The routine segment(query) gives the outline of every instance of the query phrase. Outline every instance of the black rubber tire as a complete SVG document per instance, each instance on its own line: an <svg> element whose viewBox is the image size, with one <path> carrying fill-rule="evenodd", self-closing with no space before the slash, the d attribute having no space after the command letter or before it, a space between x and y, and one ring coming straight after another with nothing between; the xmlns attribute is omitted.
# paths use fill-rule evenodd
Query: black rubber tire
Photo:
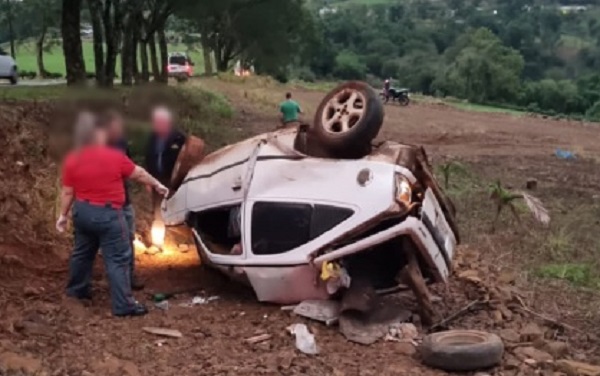
<svg viewBox="0 0 600 376"><path fill-rule="evenodd" d="M410 102L410 101L409 97L401 96L398 101L401 106L408 106Z"/></svg>
<svg viewBox="0 0 600 376"><path fill-rule="evenodd" d="M18 82L18 73L16 69L16 67L13 67L10 78L9 79L11 85L16 85Z"/></svg>
<svg viewBox="0 0 600 376"><path fill-rule="evenodd" d="M501 339L495 334L473 330L451 330L428 335L424 340L420 347L420 351L422 360L426 365L448 371L471 371L493 367L501 362L504 351L504 345Z"/></svg>
<svg viewBox="0 0 600 376"><path fill-rule="evenodd" d="M340 85L328 93L321 102L315 114L314 122L309 130L312 139L319 143L321 147L329 152L334 156L340 158L359 158L368 154L371 149L371 142L378 134L383 123L384 115L384 111L382 102L379 98L379 94L372 89L368 84L358 81L351 81ZM349 130L338 134L326 130L323 121L324 113L327 109L329 101L335 97L357 90L364 99L363 108L364 110L360 118L353 123Z"/></svg>

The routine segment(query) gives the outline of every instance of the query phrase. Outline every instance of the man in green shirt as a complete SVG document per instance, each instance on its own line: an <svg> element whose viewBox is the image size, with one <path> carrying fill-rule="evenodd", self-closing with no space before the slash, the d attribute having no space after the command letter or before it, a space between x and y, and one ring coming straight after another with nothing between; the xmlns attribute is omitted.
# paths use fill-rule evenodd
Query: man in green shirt
<svg viewBox="0 0 600 376"><path fill-rule="evenodd" d="M283 126L290 124L294 124L299 122L299 114L302 114L302 111L298 103L292 99L292 95L288 92L286 95L286 100L280 104L281 119Z"/></svg>

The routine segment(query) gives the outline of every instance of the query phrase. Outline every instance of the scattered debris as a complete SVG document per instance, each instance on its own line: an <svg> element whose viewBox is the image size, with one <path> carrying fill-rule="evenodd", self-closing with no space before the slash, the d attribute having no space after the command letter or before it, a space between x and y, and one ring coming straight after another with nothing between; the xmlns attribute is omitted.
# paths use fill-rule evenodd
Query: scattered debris
<svg viewBox="0 0 600 376"><path fill-rule="evenodd" d="M386 336L386 340L412 342L420 335L415 325L411 323L398 323L390 325L388 334Z"/></svg>
<svg viewBox="0 0 600 376"><path fill-rule="evenodd" d="M530 323L521 329L520 336L520 340L523 342L534 342L539 339L543 338L544 334L540 327L536 324L534 323Z"/></svg>
<svg viewBox="0 0 600 376"><path fill-rule="evenodd" d="M151 255L155 255L162 252L162 249L154 245L152 245L145 250L146 254Z"/></svg>
<svg viewBox="0 0 600 376"><path fill-rule="evenodd" d="M315 355L319 353L315 340L314 335L310 333L306 325L304 324L294 324L287 328L291 334L295 336L295 340L296 348L303 353L311 355Z"/></svg>
<svg viewBox="0 0 600 376"><path fill-rule="evenodd" d="M272 338L273 337L269 334L262 334L255 336L245 339L245 342L249 344L254 344L266 341Z"/></svg>
<svg viewBox="0 0 600 376"><path fill-rule="evenodd" d="M293 312L297 315L318 321L324 322L328 326L332 325L338 322L340 310L340 306L339 302L331 300L309 300L301 303L294 308Z"/></svg>
<svg viewBox="0 0 600 376"><path fill-rule="evenodd" d="M143 331L148 333L157 335L162 336L176 338L180 338L184 335L178 330L164 328L150 327L143 327L142 329Z"/></svg>
<svg viewBox="0 0 600 376"><path fill-rule="evenodd" d="M41 368L42 364L40 360L29 356L22 355L15 353L6 351L6 352L0 353L0 370L4 370L10 372L7 374L11 374L10 371L16 372L23 371L29 374L37 374Z"/></svg>
<svg viewBox="0 0 600 376"><path fill-rule="evenodd" d="M569 376L600 376L600 366L597 366L585 363L569 360L560 360L556 362L556 368L561 371L566 373Z"/></svg>
<svg viewBox="0 0 600 376"><path fill-rule="evenodd" d="M194 306L206 304L212 301L217 300L221 297L217 296L211 296L207 298L206 298L199 296L194 296L190 302L185 302L180 304L180 306L185 307L192 307Z"/></svg>
<svg viewBox="0 0 600 376"><path fill-rule="evenodd" d="M395 328L396 334L398 333L398 328L411 317L411 312L390 304L378 308L367 314L352 311L343 313L339 319L340 331L347 340L364 345L369 345L391 333L391 328Z"/></svg>
<svg viewBox="0 0 600 376"><path fill-rule="evenodd" d="M178 247L179 252L184 253L188 252L190 249L189 245L187 244L181 243L183 244L179 244Z"/></svg>
<svg viewBox="0 0 600 376"><path fill-rule="evenodd" d="M525 347L517 347L514 351L514 355L521 360L525 362L529 359L532 359L535 363L533 364L545 363L553 361L553 357L548 353L531 346Z"/></svg>
<svg viewBox="0 0 600 376"><path fill-rule="evenodd" d="M169 301L167 300L163 300L159 302L157 302L154 304L156 308L166 311L169 309Z"/></svg>
<svg viewBox="0 0 600 376"><path fill-rule="evenodd" d="M462 315L479 306L489 302L482 300L477 300L471 302L461 309L445 318L439 322L431 326L430 330L433 331L439 328L443 328L447 325L452 321L456 319Z"/></svg>
<svg viewBox="0 0 600 376"><path fill-rule="evenodd" d="M575 153L571 152L572 151L563 150L559 148L558 147L555 151L555 156L560 159L569 160L577 159Z"/></svg>

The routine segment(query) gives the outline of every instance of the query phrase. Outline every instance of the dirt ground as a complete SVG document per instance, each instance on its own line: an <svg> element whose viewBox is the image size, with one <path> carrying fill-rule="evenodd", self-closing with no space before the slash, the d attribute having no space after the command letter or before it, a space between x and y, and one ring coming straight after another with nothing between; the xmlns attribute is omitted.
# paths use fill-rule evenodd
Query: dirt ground
<svg viewBox="0 0 600 376"><path fill-rule="evenodd" d="M600 229L597 218L600 177L595 157L600 154L600 129L596 125L531 117L467 112L436 103L416 103L404 108L386 105L386 117L381 138L424 145L435 164L454 159L469 167L469 176L461 177L448 189L458 205L463 241L456 263L456 271L448 287L437 286L434 293L441 298L436 306L445 317L478 299L482 303L450 323L447 327L485 329L502 335L508 350L502 366L486 372L492 375L564 375L554 365L564 358L600 364L600 299L596 289L574 287L562 281L540 280L532 274L534 264L574 258L582 262L595 262L597 242L593 235ZM275 306L257 303L251 291L201 267L193 248L183 254L176 247L183 240L172 234L164 253L156 255L137 253L137 269L148 287L136 296L151 307L150 315L140 318L116 319L110 317L107 286L100 261L97 263L93 304L86 308L63 297L69 245L28 247L27 240L0 243L0 374L21 375L245 375L441 375L445 373L421 366L413 348L400 343L381 341L369 347L347 342L337 329L301 319ZM214 79L189 82L224 94L237 109L234 123L239 135L254 134L275 128L277 116L276 107L286 90L292 90L309 119L324 93L270 84L263 87ZM503 218L504 226L491 235L488 229L493 213L485 191L486 184L499 178L508 186L520 189L532 177L540 183L537 194L548 206L554 221L550 229L541 229L526 218L521 226L508 217ZM306 323L315 337L321 353L313 357L299 353L285 327L298 322ZM177 292L166 311L154 307L148 299L153 292ZM160 327L181 330L182 338L166 339L142 332L142 327ZM138 225L147 224L146 197L138 193ZM557 147L577 152L577 160L563 161L553 155ZM180 306L196 296L219 298L193 307ZM564 248L564 240L547 241L564 230L577 246ZM243 340L263 333L270 334L272 339L252 346ZM532 326L542 334L537 343L524 335ZM26 172L0 169L3 186L9 184L8 175ZM532 349L550 354L552 360L542 360ZM0 226L16 219L0 217ZM570 214L575 207L585 218Z"/></svg>

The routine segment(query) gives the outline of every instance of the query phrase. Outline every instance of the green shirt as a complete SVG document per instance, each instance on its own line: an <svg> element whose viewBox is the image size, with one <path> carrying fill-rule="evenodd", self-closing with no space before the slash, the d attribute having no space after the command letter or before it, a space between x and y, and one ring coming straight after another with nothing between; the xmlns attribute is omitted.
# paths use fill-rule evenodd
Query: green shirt
<svg viewBox="0 0 600 376"><path fill-rule="evenodd" d="M283 115L283 122L286 123L294 121L298 121L298 115L301 111L299 104L293 100L290 99L283 102L280 106L280 110Z"/></svg>

